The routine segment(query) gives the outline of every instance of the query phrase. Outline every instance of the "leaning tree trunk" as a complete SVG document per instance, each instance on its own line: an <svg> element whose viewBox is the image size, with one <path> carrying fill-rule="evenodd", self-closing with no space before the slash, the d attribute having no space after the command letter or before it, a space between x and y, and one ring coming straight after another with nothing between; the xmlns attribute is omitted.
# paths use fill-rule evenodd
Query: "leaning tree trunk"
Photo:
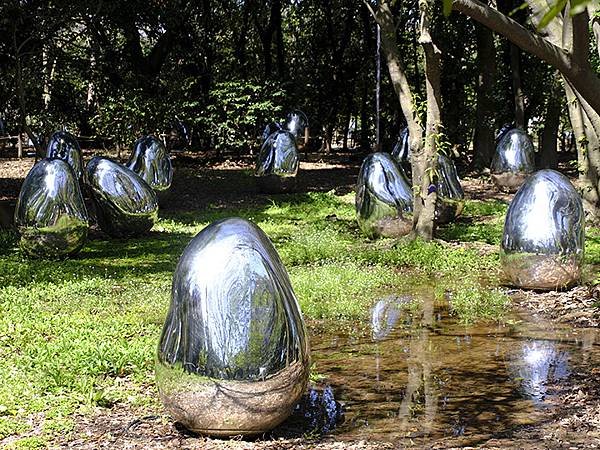
<svg viewBox="0 0 600 450"><path fill-rule="evenodd" d="M390 0L381 0L378 5L375 17L381 28L381 42L393 87L396 93L409 130L409 143L411 154L414 194L413 236L418 236L424 239L431 239L433 235L436 195L435 190L430 189L432 173L435 169L436 161L435 154L439 128L440 104L439 62L440 58L439 50L434 46L429 35L429 20L422 21L420 41L426 53L427 89L428 103L427 128L430 133L423 142L422 137L422 130L414 103L411 87L406 76L398 48L395 23L390 4Z"/></svg>

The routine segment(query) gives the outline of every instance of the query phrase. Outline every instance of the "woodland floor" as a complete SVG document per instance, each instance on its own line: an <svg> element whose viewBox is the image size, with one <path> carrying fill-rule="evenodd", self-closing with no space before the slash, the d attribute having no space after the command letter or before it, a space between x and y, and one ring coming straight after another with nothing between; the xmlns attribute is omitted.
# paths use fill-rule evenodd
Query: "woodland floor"
<svg viewBox="0 0 600 450"><path fill-rule="evenodd" d="M307 436L293 429L251 440L234 439L228 440L211 439L192 435L179 428L161 411L124 404L118 404L111 408L96 408L95 413L77 416L74 432L66 439L58 439L51 443L51 447L72 448L242 448L257 449L318 448L327 449L350 448L363 449L412 447L410 439L399 443L364 441L337 441L335 436ZM526 428L474 444L476 448L600 448L600 384L596 381L600 370L600 361L595 361L592 369L581 373L575 370L558 395L559 407L553 410L544 424L534 428ZM253 166L250 161L203 162L202 156L180 153L174 159L176 173L171 191L163 206L164 212L210 208L221 210L267 205L271 200L269 196L259 194L249 174ZM510 291L515 307L524 308L557 321L565 321L575 326L588 326L597 327L600 323L600 286L587 285L564 292L539 293L516 290ZM302 162L298 177L299 192L333 191L337 194L346 194L353 190L359 168L358 160L353 162L346 156L334 156L325 161L312 158L313 162ZM20 159L0 157L0 205L9 210L16 200L21 183L34 162L32 157ZM509 201L512 196L497 191L486 178L467 178L462 181L468 199ZM427 443L426 448L467 448L468 443L454 438ZM481 242L461 242L453 241L444 245L474 247L483 253L496 252L496 246ZM0 446L11 446L11 437L0 440Z"/></svg>

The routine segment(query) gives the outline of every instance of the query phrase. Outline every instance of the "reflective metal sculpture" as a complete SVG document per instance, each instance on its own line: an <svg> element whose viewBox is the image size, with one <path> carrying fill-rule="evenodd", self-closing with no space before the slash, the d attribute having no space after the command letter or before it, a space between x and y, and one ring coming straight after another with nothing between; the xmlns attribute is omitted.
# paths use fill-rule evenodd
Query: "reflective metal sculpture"
<svg viewBox="0 0 600 450"><path fill-rule="evenodd" d="M88 216L79 184L70 165L61 159L43 159L34 165L23 182L15 211L15 223L21 235L20 245L23 251L32 257L61 257L73 254L79 251L85 242L89 228Z"/></svg>
<svg viewBox="0 0 600 450"><path fill-rule="evenodd" d="M295 110L288 114L286 118L285 128L296 138L303 134L305 129L309 125L307 116L301 111Z"/></svg>
<svg viewBox="0 0 600 450"><path fill-rule="evenodd" d="M273 133L282 129L281 125L280 124L275 122L270 122L272 123L267 124L264 129L262 134L262 138L263 142L268 139L268 137L272 135Z"/></svg>
<svg viewBox="0 0 600 450"><path fill-rule="evenodd" d="M535 169L534 158L534 150L532 142L524 131L518 128L514 128L504 132L496 148L496 151L491 164L491 178L498 187L514 192Z"/></svg>
<svg viewBox="0 0 600 450"><path fill-rule="evenodd" d="M567 178L558 172L548 169L539 171L529 177L521 187L510 204L505 221L500 257L501 264L505 274L510 283L518 287L536 289L555 289L568 287L576 283L580 277L584 251L584 212L580 196Z"/></svg>
<svg viewBox="0 0 600 450"><path fill-rule="evenodd" d="M257 434L271 429L287 418L305 390L309 373L309 348L304 322L287 273L276 251L266 235L255 225L241 218L230 218L213 223L201 231L185 249L175 270L172 289L172 300L159 343L157 356L156 375L160 396L169 414L187 428L196 432L213 435Z"/></svg>
<svg viewBox="0 0 600 450"><path fill-rule="evenodd" d="M77 140L73 135L65 131L56 131L51 137L47 146L46 155L47 158L58 158L68 163L74 172L77 179L81 179L83 171L83 163L81 150Z"/></svg>
<svg viewBox="0 0 600 450"><path fill-rule="evenodd" d="M363 233L372 239L380 236L391 237L401 236L410 233L412 226L412 219L404 215L413 211L412 190L402 170L389 153L377 152L367 156L363 162L358 177L355 202L358 224Z"/></svg>
<svg viewBox="0 0 600 450"><path fill-rule="evenodd" d="M156 191L165 191L170 187L173 175L173 169L169 155L164 145L155 137L150 135L139 138L134 144L133 152L126 166L131 170L137 174Z"/></svg>
<svg viewBox="0 0 600 450"><path fill-rule="evenodd" d="M437 199L435 217L436 223L441 224L450 222L461 214L464 206L464 193L458 177L456 167L451 159L442 154L438 154L438 168Z"/></svg>
<svg viewBox="0 0 600 450"><path fill-rule="evenodd" d="M286 131L281 130L273 133L266 139L262 146L257 159L256 174L260 190L264 192L280 192L293 191L296 186L296 176L299 165L299 157L294 136L290 133Z"/></svg>
<svg viewBox="0 0 600 450"><path fill-rule="evenodd" d="M405 127L400 131L397 142L392 151L392 155L399 163L410 162L411 157L410 152L408 127Z"/></svg>
<svg viewBox="0 0 600 450"><path fill-rule="evenodd" d="M144 180L128 168L103 157L93 157L87 165L87 181L89 185L96 209L96 217L101 229L108 234L115 237L134 236L145 232L151 229L157 219L158 213L158 206L156 194Z"/></svg>

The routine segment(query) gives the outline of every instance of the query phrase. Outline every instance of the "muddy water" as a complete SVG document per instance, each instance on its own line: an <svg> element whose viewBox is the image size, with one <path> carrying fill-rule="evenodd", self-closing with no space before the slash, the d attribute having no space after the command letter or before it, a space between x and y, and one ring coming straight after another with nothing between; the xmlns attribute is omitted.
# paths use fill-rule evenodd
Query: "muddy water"
<svg viewBox="0 0 600 450"><path fill-rule="evenodd" d="M408 442L418 445L450 437L459 445L473 444L504 435L523 426L534 426L546 420L556 403L560 390L573 370L582 370L588 362L600 359L600 335L593 329L574 329L515 314L504 325L492 324L466 327L458 323L448 313L447 303L435 303L430 294L421 292L417 308L406 308L411 296L389 296L376 303L370 320L363 323L327 325L311 324L313 360L317 370L331 386L336 399L344 405L345 419L333 432L337 439L371 439Z"/></svg>

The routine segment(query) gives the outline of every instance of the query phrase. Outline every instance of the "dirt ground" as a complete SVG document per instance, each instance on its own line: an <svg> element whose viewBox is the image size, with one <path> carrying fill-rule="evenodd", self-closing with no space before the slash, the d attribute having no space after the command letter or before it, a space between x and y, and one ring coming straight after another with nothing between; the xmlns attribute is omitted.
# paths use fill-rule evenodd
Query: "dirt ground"
<svg viewBox="0 0 600 450"><path fill-rule="evenodd" d="M58 438L54 446L58 448L110 448L133 449L173 448L262 449L312 448L327 449L349 448L358 449L380 449L421 446L408 439L402 442L338 441L331 435L306 435L301 428L282 426L269 435L249 440L236 439L228 440L211 439L192 435L181 429L164 414L157 414L155 409L134 408L125 404L116 404L111 409L99 408L92 414L77 416L75 432L67 439ZM574 371L567 385L562 387L558 400L560 404L544 424L533 429L522 429L506 435L471 444L452 438L426 444L425 448L565 448L600 448L600 385L596 380L600 370L600 366L591 373ZM163 211L214 208L234 208L256 206L269 203L270 196L259 194L253 179L247 175L253 170L252 160L213 162L198 154L179 153L174 156L175 178L168 198L163 200ZM558 321L565 321L575 326L588 326L597 327L600 323L600 315L596 306L600 300L600 287L580 286L569 291L544 293L516 290L509 291L517 305ZM314 157L302 162L298 177L299 192L334 190L338 194L350 193L354 188L359 168L359 158L352 155L334 155L325 161ZM0 227L9 224L22 181L34 163L33 156L18 160L14 158L0 158ZM487 178L465 178L463 184L467 197L480 200L495 199L508 202L512 196L495 190ZM86 152L85 159L89 158L94 152ZM495 251L492 247L481 251Z"/></svg>

